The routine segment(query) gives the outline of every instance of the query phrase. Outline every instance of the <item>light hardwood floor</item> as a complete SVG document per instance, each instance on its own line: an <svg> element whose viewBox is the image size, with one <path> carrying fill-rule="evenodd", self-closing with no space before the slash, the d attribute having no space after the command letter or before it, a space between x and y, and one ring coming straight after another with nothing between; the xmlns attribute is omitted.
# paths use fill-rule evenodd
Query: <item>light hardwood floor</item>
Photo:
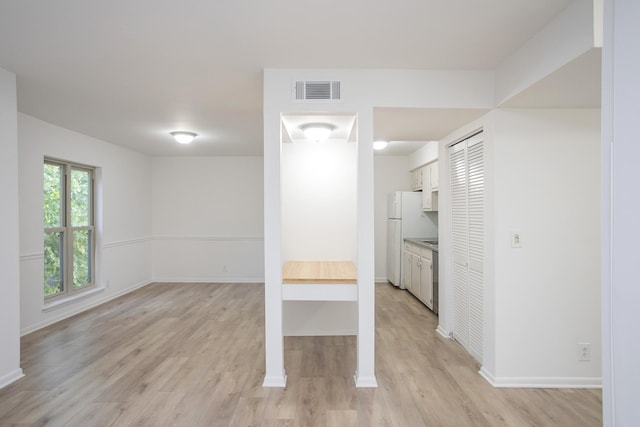
<svg viewBox="0 0 640 427"><path fill-rule="evenodd" d="M378 389L355 389L354 384L356 337L289 337L285 339L285 365L288 376L287 389L266 389L261 387L264 371L264 292L261 284L153 284L111 302L22 338L22 366L26 377L0 391L0 426L13 426L221 426L596 426L601 425L601 390L493 389L477 374L478 366L455 342L441 338L435 333L436 317L407 292L382 283L376 286L376 369Z"/></svg>

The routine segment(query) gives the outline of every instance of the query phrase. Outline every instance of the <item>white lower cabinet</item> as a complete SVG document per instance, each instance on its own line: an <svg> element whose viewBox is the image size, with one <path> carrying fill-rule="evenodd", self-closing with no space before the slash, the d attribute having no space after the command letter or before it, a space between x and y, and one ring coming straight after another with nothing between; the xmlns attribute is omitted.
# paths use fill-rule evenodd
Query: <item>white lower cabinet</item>
<svg viewBox="0 0 640 427"><path fill-rule="evenodd" d="M405 250L403 255L403 265L402 278L401 280L402 284L401 288L405 288L411 290L410 288L412 283L412 275L413 254Z"/></svg>
<svg viewBox="0 0 640 427"><path fill-rule="evenodd" d="M431 258L421 257L420 260L420 267L421 271L420 276L420 287L419 298L433 311L433 283L432 260Z"/></svg>
<svg viewBox="0 0 640 427"><path fill-rule="evenodd" d="M411 282L410 291L415 295L419 297L421 277L422 272L421 269L421 258L419 254L412 254L413 261L411 275Z"/></svg>
<svg viewBox="0 0 640 427"><path fill-rule="evenodd" d="M432 250L409 242L405 242L404 253L404 269L405 287L429 308L433 310L433 267L432 263L433 257Z"/></svg>

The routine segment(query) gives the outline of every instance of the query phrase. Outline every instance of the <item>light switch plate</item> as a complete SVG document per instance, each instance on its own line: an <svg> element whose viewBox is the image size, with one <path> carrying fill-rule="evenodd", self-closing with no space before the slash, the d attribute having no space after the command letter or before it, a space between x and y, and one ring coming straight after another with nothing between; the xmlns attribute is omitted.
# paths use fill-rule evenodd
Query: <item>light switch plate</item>
<svg viewBox="0 0 640 427"><path fill-rule="evenodd" d="M519 230L518 232L517 230L511 232L511 247L514 248L522 248L522 235Z"/></svg>

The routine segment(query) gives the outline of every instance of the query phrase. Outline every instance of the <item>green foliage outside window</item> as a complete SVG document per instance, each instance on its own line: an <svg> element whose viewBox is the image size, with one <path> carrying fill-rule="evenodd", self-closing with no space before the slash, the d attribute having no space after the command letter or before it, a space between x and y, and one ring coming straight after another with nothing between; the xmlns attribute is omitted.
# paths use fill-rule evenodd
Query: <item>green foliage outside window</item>
<svg viewBox="0 0 640 427"><path fill-rule="evenodd" d="M60 165L44 163L44 227L47 228L63 226L63 213L62 204L64 191L63 188L63 167ZM45 232L44 241L44 292L45 296L54 295L63 291L63 271L62 267L63 245L63 233L56 231Z"/></svg>
<svg viewBox="0 0 640 427"><path fill-rule="evenodd" d="M65 173L65 165L53 163L44 163L44 189L43 196L45 233L44 238L44 296L56 295L65 291L65 264L71 269L66 276L75 290L92 282L93 238L93 229L77 229L73 227L92 227L92 171L85 169L70 168L69 200L67 201L64 177ZM69 246L72 250L71 257L72 261L70 266L65 256ZM71 240L71 244L66 243L67 238Z"/></svg>
<svg viewBox="0 0 640 427"><path fill-rule="evenodd" d="M46 163L44 165L44 227L58 227L62 226L63 177L63 169L61 165L57 165Z"/></svg>
<svg viewBox="0 0 640 427"><path fill-rule="evenodd" d="M90 181L90 172L85 170L80 170L72 169L71 174L71 226L86 226L90 225Z"/></svg>
<svg viewBox="0 0 640 427"><path fill-rule="evenodd" d="M45 296L54 295L60 293L63 289L62 248L63 244L62 233L54 232L45 232L44 247L44 292Z"/></svg>
<svg viewBox="0 0 640 427"><path fill-rule="evenodd" d="M90 268L91 250L90 230L78 230L74 231L73 242L73 288L79 288L91 282L91 272Z"/></svg>

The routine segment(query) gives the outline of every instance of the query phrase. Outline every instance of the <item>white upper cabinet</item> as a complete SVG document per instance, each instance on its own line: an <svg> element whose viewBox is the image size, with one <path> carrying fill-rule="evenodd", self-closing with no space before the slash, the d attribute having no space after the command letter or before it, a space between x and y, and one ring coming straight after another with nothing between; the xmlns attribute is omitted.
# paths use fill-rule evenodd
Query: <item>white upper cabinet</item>
<svg viewBox="0 0 640 427"><path fill-rule="evenodd" d="M438 191L439 185L439 172L438 161L436 161L430 164L430 175L431 191Z"/></svg>
<svg viewBox="0 0 640 427"><path fill-rule="evenodd" d="M420 191L423 187L423 172L422 168L417 168L419 169L415 169L410 172L411 186L412 191Z"/></svg>
<svg viewBox="0 0 640 427"><path fill-rule="evenodd" d="M422 207L424 211L438 211L438 206L437 202L438 198L438 162L436 161L422 167L421 170L422 186Z"/></svg>

